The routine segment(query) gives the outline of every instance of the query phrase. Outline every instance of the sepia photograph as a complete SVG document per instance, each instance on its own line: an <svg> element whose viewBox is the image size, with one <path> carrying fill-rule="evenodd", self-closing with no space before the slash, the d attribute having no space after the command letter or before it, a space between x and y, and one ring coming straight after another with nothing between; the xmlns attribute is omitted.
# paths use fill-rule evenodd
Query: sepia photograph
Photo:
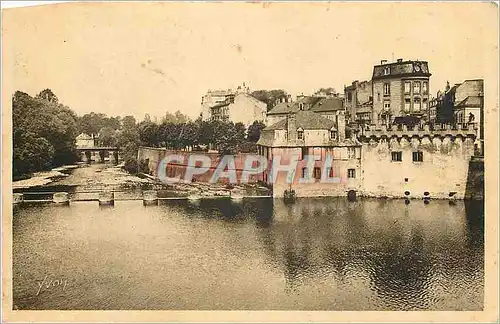
<svg viewBox="0 0 500 324"><path fill-rule="evenodd" d="M176 321L315 322L353 321L498 321L498 3L492 2L153 2L57 2L18 7L2 5L2 321L29 321Z"/></svg>

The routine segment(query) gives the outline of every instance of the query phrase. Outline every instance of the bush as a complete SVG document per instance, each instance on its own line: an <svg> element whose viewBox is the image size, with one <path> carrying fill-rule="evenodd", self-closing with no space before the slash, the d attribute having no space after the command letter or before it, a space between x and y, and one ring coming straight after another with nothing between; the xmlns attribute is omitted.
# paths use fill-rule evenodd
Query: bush
<svg viewBox="0 0 500 324"><path fill-rule="evenodd" d="M128 172L132 174L136 174L138 172L138 168L137 161L135 158L126 158L124 164L123 169Z"/></svg>
<svg viewBox="0 0 500 324"><path fill-rule="evenodd" d="M239 145L239 152L244 153L255 153L257 152L257 148L256 144L248 141L244 142Z"/></svg>
<svg viewBox="0 0 500 324"><path fill-rule="evenodd" d="M141 159L138 164L137 169L138 167L138 172L142 172L143 173L148 174L150 173L149 166L149 162L147 160Z"/></svg>

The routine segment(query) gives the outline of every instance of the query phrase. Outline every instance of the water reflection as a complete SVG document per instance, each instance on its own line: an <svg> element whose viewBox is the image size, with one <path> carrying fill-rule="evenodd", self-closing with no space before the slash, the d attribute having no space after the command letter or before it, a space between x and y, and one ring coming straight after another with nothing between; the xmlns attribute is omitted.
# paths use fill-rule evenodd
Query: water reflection
<svg viewBox="0 0 500 324"><path fill-rule="evenodd" d="M458 202L453 207L444 201L413 201L408 205L402 200L362 199L351 203L344 199L299 199L296 204L288 205L279 200L257 198L238 201L223 199L162 201L159 206L144 207L138 202L118 202L114 208L100 210L83 203L60 209L49 206L24 208L16 212L14 219L14 279L14 303L21 309L296 309L321 310L482 310L484 278L483 202ZM33 297L33 283L28 280L43 277L45 266L73 277L75 268L85 268L73 282L73 293L83 295L79 300L62 299L60 294L51 299L47 292L43 300ZM64 254L65 260L59 268L55 265Z"/></svg>

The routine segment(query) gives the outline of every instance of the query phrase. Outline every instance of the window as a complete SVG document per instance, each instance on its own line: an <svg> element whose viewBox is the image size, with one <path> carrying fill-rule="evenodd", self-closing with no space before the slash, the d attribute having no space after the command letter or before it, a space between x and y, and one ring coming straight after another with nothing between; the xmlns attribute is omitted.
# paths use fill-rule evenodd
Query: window
<svg viewBox="0 0 500 324"><path fill-rule="evenodd" d="M319 167L315 167L313 170L314 174L314 178L317 179L321 179L321 169Z"/></svg>
<svg viewBox="0 0 500 324"><path fill-rule="evenodd" d="M428 109L428 103L427 99L423 99L422 103L423 101L423 109L426 110Z"/></svg>
<svg viewBox="0 0 500 324"><path fill-rule="evenodd" d="M416 151L418 152L413 152L413 162L423 162L423 152L421 151Z"/></svg>
<svg viewBox="0 0 500 324"><path fill-rule="evenodd" d="M305 158L306 155L307 157L308 153L308 148L306 147L302 147L302 153L301 151L302 155L302 160L306 159Z"/></svg>
<svg viewBox="0 0 500 324"><path fill-rule="evenodd" d="M352 100L352 94L353 93L349 92L347 94L347 100L350 101Z"/></svg>
<svg viewBox="0 0 500 324"><path fill-rule="evenodd" d="M348 170L347 177L349 178L353 178L357 177L355 175L355 169L348 169L347 172Z"/></svg>
<svg viewBox="0 0 500 324"><path fill-rule="evenodd" d="M334 176L333 167L329 167L328 170L328 176L329 178L333 178Z"/></svg>
<svg viewBox="0 0 500 324"><path fill-rule="evenodd" d="M411 82L407 81L404 84L404 93L406 94L410 94L411 90Z"/></svg>
<svg viewBox="0 0 500 324"><path fill-rule="evenodd" d="M384 95L390 95L390 84L388 83L384 83Z"/></svg>
<svg viewBox="0 0 500 324"><path fill-rule="evenodd" d="M405 99L405 102L404 111L409 112L411 107L411 103L410 99Z"/></svg>
<svg viewBox="0 0 500 324"><path fill-rule="evenodd" d="M307 168L305 167L303 168L302 169L302 177L303 179L307 179L308 178L307 175Z"/></svg>
<svg viewBox="0 0 500 324"><path fill-rule="evenodd" d="M383 74L385 75L389 75L390 73L390 68L391 67L387 66L383 68L385 69L384 70Z"/></svg>
<svg viewBox="0 0 500 324"><path fill-rule="evenodd" d="M400 151L396 152L391 152L391 157L393 162L401 162L402 160L402 152Z"/></svg>
<svg viewBox="0 0 500 324"><path fill-rule="evenodd" d="M297 132L297 138L300 140L304 139L304 134L303 130L299 129Z"/></svg>
<svg viewBox="0 0 500 324"><path fill-rule="evenodd" d="M416 94L420 94L421 86L420 81L415 81L413 84L413 93Z"/></svg>
<svg viewBox="0 0 500 324"><path fill-rule="evenodd" d="M384 100L384 108L385 110L389 110L390 108L390 101L386 100L385 102Z"/></svg>
<svg viewBox="0 0 500 324"><path fill-rule="evenodd" d="M428 83L429 82L425 81L423 83L423 92L424 94L428 94Z"/></svg>
<svg viewBox="0 0 500 324"><path fill-rule="evenodd" d="M303 103L299 103L299 109L302 110L303 110L304 106L304 104Z"/></svg>
<svg viewBox="0 0 500 324"><path fill-rule="evenodd" d="M331 139L335 140L337 137L337 132L334 130L330 130L330 139Z"/></svg>
<svg viewBox="0 0 500 324"><path fill-rule="evenodd" d="M413 110L416 111L420 111L421 109L421 102L420 98L416 97L414 99L414 103Z"/></svg>
<svg viewBox="0 0 500 324"><path fill-rule="evenodd" d="M356 156L356 152L354 147L348 147L348 158L350 159L354 159Z"/></svg>

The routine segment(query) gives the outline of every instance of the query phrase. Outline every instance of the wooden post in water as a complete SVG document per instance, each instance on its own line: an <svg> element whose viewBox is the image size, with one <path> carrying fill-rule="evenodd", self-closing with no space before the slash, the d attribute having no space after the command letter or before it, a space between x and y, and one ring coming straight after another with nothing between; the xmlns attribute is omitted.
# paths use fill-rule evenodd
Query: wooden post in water
<svg viewBox="0 0 500 324"><path fill-rule="evenodd" d="M143 205L145 206L158 205L158 195L156 190L147 190L143 192Z"/></svg>
<svg viewBox="0 0 500 324"><path fill-rule="evenodd" d="M69 196L67 192L58 192L53 194L53 202L57 205L65 206L69 205Z"/></svg>
<svg viewBox="0 0 500 324"><path fill-rule="evenodd" d="M101 206L114 206L114 192L111 192L103 191L99 193L99 197L98 198L100 207Z"/></svg>

